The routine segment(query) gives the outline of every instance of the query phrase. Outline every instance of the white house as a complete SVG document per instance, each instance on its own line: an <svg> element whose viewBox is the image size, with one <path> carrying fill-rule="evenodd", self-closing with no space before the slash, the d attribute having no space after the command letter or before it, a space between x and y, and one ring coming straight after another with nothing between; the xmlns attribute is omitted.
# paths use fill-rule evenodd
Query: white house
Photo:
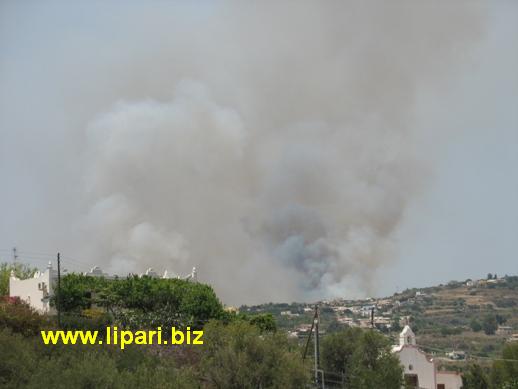
<svg viewBox="0 0 518 389"><path fill-rule="evenodd" d="M9 297L17 297L26 302L37 311L41 313L51 313L52 309L49 303L50 297L53 292L53 284L57 277L57 270L53 270L50 260L47 267L44 272L37 271L32 278L22 280L17 278L14 274L14 272L11 272L9 283Z"/></svg>
<svg viewBox="0 0 518 389"><path fill-rule="evenodd" d="M47 267L44 272L37 271L32 278L24 279L19 279L11 272L9 280L9 297L18 297L27 303L36 310L41 313L55 313L54 309L49 306L50 298L53 294L55 284L57 280L57 270L53 270L50 260ZM102 271L100 267L95 266L88 272L84 272L82 275L94 277L103 277L109 279L113 279L114 277ZM161 278L177 278L197 282L197 272L195 267L193 267L191 273L183 277L177 276L169 277L166 271ZM145 275L156 277L160 277L151 268L146 271Z"/></svg>
<svg viewBox="0 0 518 389"><path fill-rule="evenodd" d="M416 342L415 335L410 327L406 325L400 334L399 339L399 345L393 347L392 352L398 356L404 369L404 376L406 384L410 387L426 389L460 389L462 386L461 374L454 372L438 371L434 360L417 347Z"/></svg>

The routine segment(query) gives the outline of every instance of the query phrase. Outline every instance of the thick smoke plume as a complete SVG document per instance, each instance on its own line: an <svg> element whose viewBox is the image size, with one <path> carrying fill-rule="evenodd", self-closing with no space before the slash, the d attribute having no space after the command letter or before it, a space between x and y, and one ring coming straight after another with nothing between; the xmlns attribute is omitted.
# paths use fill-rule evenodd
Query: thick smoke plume
<svg viewBox="0 0 518 389"><path fill-rule="evenodd" d="M426 183L427 167L419 158L419 135L415 128L414 111L419 93L444 89L467 57L470 46L482 37L483 25L478 8L462 1L447 5L416 2L283 2L247 4L130 6L112 19L104 15L90 40L70 43L81 56L67 63L68 74L63 75L73 86L63 86L65 112L79 144L83 213L75 222L81 242L73 249L114 273L141 272L150 267L182 273L197 265L201 279L212 284L226 303L313 299L375 292L376 269L398 256L394 236L408 205Z"/></svg>

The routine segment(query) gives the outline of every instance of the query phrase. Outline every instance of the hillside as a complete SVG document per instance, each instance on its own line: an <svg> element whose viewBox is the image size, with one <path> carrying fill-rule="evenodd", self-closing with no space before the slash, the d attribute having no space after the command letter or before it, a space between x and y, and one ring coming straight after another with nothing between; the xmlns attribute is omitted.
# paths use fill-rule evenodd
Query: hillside
<svg viewBox="0 0 518 389"><path fill-rule="evenodd" d="M499 355L503 346L518 329L518 276L507 276L507 277L476 280L453 281L433 287L409 289L385 298L357 300L340 299L318 302L320 310L322 334L335 331L345 326L371 327L371 311L374 309L374 324L376 328L392 337L395 344L397 333L404 324L409 323L416 333L418 344L429 353L446 358L448 353L455 351L455 355L450 354L447 360L464 359L464 352L467 358L476 358L481 360ZM289 304L276 304L270 303L256 306L243 306L239 310L249 312L265 312L274 314L279 326L304 339L311 324L314 312L314 304L293 303Z"/></svg>

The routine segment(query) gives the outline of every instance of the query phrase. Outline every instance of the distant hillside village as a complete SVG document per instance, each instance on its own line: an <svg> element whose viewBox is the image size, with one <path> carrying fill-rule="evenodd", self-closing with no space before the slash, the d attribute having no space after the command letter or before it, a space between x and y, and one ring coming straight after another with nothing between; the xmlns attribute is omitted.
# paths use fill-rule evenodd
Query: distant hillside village
<svg viewBox="0 0 518 389"><path fill-rule="evenodd" d="M405 369L405 378L410 387L435 388L460 388L462 384L461 375L456 373L469 361L485 364L492 357L497 357L505 345L518 340L518 276L498 277L489 273L486 279L455 281L434 287L407 290L386 298L355 300L338 299L318 302L321 324L319 333L323 336L346 327L373 328L389 336L395 345L392 352L397 353ZM292 303L270 304L254 306L241 306L238 311L251 313L268 312L274 315L279 326L286 329L293 338L307 339L312 327L311 320L316 304ZM420 342L417 347L416 337Z"/></svg>
<svg viewBox="0 0 518 389"><path fill-rule="evenodd" d="M25 279L18 279L12 270L9 279L9 297L15 298L19 298L24 301L40 313L53 313L53 309L50 304L51 298L53 296L58 276L58 271L53 267L50 260L45 271L36 271L32 277ZM139 277L146 276L154 278L173 279L182 279L197 282L197 274L196 267L193 267L191 273L184 276L173 274L169 274L166 269L161 275L154 271L153 268L148 268L145 273L140 274ZM90 271L81 273L82 275L92 277L102 277L108 279L117 279L118 275L111 275L102 271L99 266L94 266ZM67 271L64 271L62 276L66 275Z"/></svg>
<svg viewBox="0 0 518 389"><path fill-rule="evenodd" d="M491 300L491 291L504 290L508 287L518 288L518 277L507 277L498 278L490 274L491 278L474 280L469 279L463 282L453 281L441 286L419 289L410 289L401 293L397 293L390 297L376 299L372 298L361 300L348 300L340 299L318 302L320 310L328 323L333 326L344 325L351 327L370 328L375 328L383 332L398 331L406 325L417 319L418 313L426 315L427 309L431 314L438 305L443 313L460 313L476 309L480 315L481 310L488 309L497 312L506 308L518 307L518 290L511 295L500 297L496 295ZM256 306L244 306L239 309L248 312L270 312L277 316L280 323L290 330L292 336L305 337L312 325L303 318L314 311L314 304L283 303L275 304L270 303ZM518 333L513 333L513 328L518 330L518 318L512 320L515 325L505 325L500 316L494 329L488 328L489 335L497 335L506 337L510 340L518 340ZM463 297L461 290L467 293ZM300 324L301 319L306 322Z"/></svg>

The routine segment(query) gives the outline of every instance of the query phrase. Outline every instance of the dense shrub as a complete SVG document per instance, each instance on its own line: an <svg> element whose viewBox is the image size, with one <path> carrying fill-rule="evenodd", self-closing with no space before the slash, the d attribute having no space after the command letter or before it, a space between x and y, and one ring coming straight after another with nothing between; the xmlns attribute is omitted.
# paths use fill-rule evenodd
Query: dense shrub
<svg viewBox="0 0 518 389"><path fill-rule="evenodd" d="M501 298L503 299L498 299L494 300L495 305L500 308L510 308L514 307L518 305L516 301L512 299L506 298Z"/></svg>
<svg viewBox="0 0 518 389"><path fill-rule="evenodd" d="M7 328L16 333L20 333L26 336L29 336L39 334L40 329L48 325L48 321L46 317L39 314L26 303L17 298L12 299L2 299L0 302L0 328Z"/></svg>
<svg viewBox="0 0 518 389"><path fill-rule="evenodd" d="M110 313L115 321L123 326L134 328L153 327L162 326L168 328L173 326L180 327L202 327L208 320L222 318L224 314L223 306L210 286L177 279L166 279L132 276L123 279L107 280L103 278L91 277L75 274L70 274L62 278L60 296L60 304L62 311L77 314L96 306L102 307ZM51 301L53 305L57 304L58 297L54 296Z"/></svg>
<svg viewBox="0 0 518 389"><path fill-rule="evenodd" d="M5 329L0 331L0 388L38 388L45 387L66 389L71 388L162 388L176 388L183 389L200 387L191 368L182 369L176 368L170 358L157 358L144 349L135 347L122 351L116 348L89 346L42 346L38 338L26 338Z"/></svg>
<svg viewBox="0 0 518 389"><path fill-rule="evenodd" d="M329 379L336 382L338 380L343 381L347 388L355 389L372 388L400 389L402 385L403 372L398 358L390 352L390 343L386 337L375 331L367 331L356 328L350 328L324 337L322 344L322 368L328 372Z"/></svg>
<svg viewBox="0 0 518 389"><path fill-rule="evenodd" d="M485 334L488 335L493 335L495 332L498 326L496 318L496 316L494 315L489 314L484 317L482 324L483 329Z"/></svg>
<svg viewBox="0 0 518 389"><path fill-rule="evenodd" d="M309 374L302 362L299 347L295 344L290 343L285 335L279 332L262 333L258 328L244 321L236 321L228 325L223 325L219 322L210 322L205 328L205 341L201 365L204 387L213 388L304 388L309 382Z"/></svg>
<svg viewBox="0 0 518 389"><path fill-rule="evenodd" d="M470 323L470 327L474 332L478 332L482 330L482 324L475 318L473 318Z"/></svg>

